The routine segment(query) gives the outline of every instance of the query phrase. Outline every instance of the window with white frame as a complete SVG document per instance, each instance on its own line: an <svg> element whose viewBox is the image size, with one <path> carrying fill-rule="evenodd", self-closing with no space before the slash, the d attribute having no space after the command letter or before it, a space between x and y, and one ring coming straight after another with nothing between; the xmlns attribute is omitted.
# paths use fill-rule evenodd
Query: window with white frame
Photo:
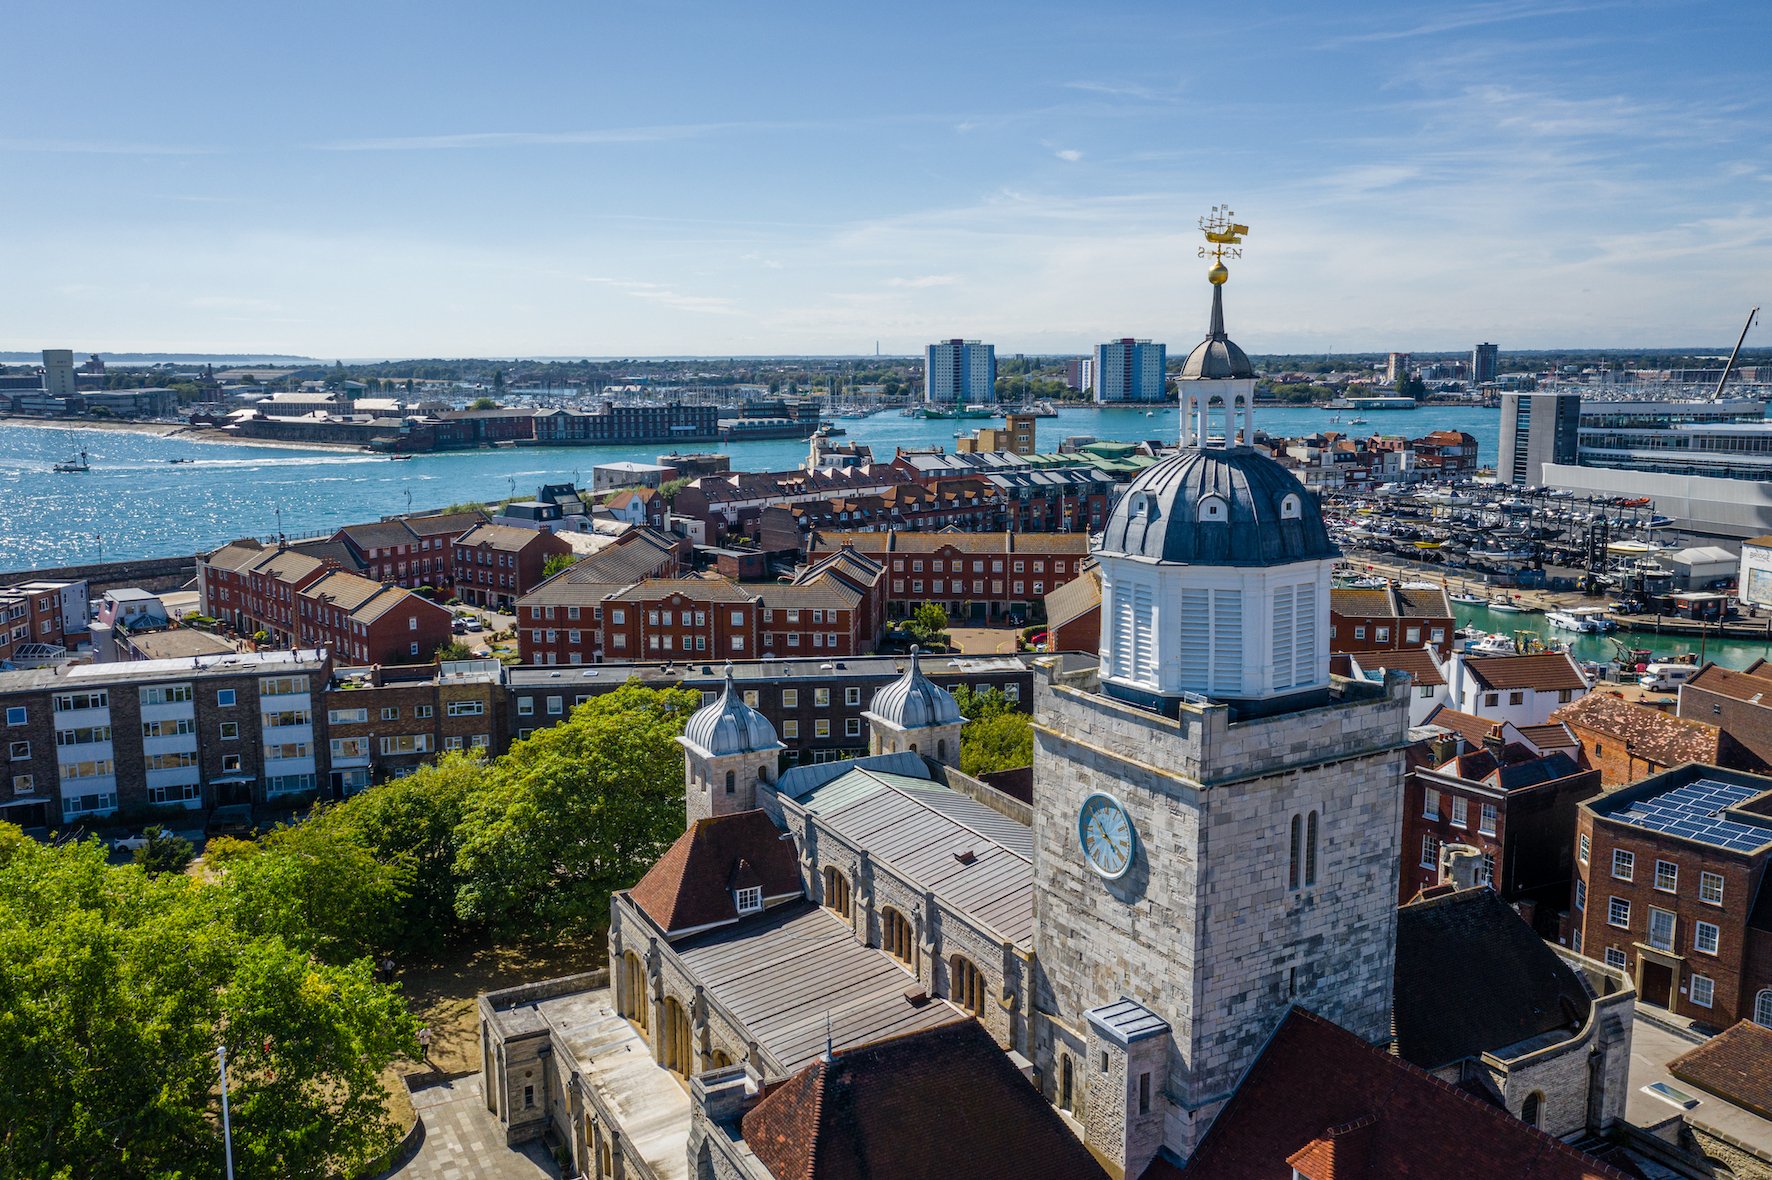
<svg viewBox="0 0 1772 1180"><path fill-rule="evenodd" d="M1720 929L1718 925L1710 922L1699 921L1695 923L1694 938L1694 949L1700 952L1712 955L1718 954L1720 938Z"/></svg>
<svg viewBox="0 0 1772 1180"><path fill-rule="evenodd" d="M760 887L746 887L736 890L736 904L737 912L741 914L747 914L759 911L762 907L762 895Z"/></svg>
<svg viewBox="0 0 1772 1180"><path fill-rule="evenodd" d="M1586 883L1578 879L1575 883L1574 900L1576 909L1584 911L1586 898Z"/></svg>
<svg viewBox="0 0 1772 1180"><path fill-rule="evenodd" d="M1578 843L1578 859L1580 863L1585 864L1589 863L1590 849L1590 838L1588 834L1584 833L1580 835Z"/></svg>
<svg viewBox="0 0 1772 1180"><path fill-rule="evenodd" d="M1714 999L1714 982L1710 977L1695 974L1690 978L1689 993L1689 998L1694 1005L1706 1008L1712 1007Z"/></svg>
<svg viewBox="0 0 1772 1180"><path fill-rule="evenodd" d="M1678 874L1678 867L1675 863L1657 859L1655 865L1654 888L1659 891L1672 893L1677 892Z"/></svg>
<svg viewBox="0 0 1772 1180"><path fill-rule="evenodd" d="M1610 925L1621 928L1628 928L1630 924L1630 903L1628 899L1616 897L1611 897L1609 901L1608 916L1608 921Z"/></svg>
<svg viewBox="0 0 1772 1180"><path fill-rule="evenodd" d="M1451 803L1450 823L1454 826L1462 829L1468 827L1468 814L1469 804L1467 799L1459 796L1452 796Z"/></svg>
<svg viewBox="0 0 1772 1180"><path fill-rule="evenodd" d="M1621 970L1627 969L1627 957L1621 949L1614 947L1606 947L1604 953L1604 962L1610 967Z"/></svg>
<svg viewBox="0 0 1772 1180"><path fill-rule="evenodd" d="M1480 834L1493 836L1497 833L1498 810L1495 804L1489 803L1482 803L1478 830Z"/></svg>
<svg viewBox="0 0 1772 1180"><path fill-rule="evenodd" d="M1429 834L1422 837L1420 867L1438 869L1439 839L1433 835Z"/></svg>
<svg viewBox="0 0 1772 1180"><path fill-rule="evenodd" d="M1615 849L1613 854L1612 875L1615 879L1630 881L1634 879L1634 853L1620 849Z"/></svg>
<svg viewBox="0 0 1772 1180"><path fill-rule="evenodd" d="M1713 905L1722 905L1724 889L1724 877L1720 874L1701 870L1699 895L1702 902Z"/></svg>
<svg viewBox="0 0 1772 1180"><path fill-rule="evenodd" d="M1648 942L1658 950L1673 951L1677 924L1674 912L1652 907L1649 911L1649 925Z"/></svg>
<svg viewBox="0 0 1772 1180"><path fill-rule="evenodd" d="M1440 819L1440 809L1441 795L1439 791L1433 788L1425 788L1422 815L1425 819L1436 820Z"/></svg>

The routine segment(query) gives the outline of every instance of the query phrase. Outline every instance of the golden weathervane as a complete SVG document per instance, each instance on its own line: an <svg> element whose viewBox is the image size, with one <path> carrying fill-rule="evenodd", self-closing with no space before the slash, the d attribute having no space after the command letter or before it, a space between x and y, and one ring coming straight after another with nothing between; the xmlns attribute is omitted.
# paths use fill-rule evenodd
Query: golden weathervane
<svg viewBox="0 0 1772 1180"><path fill-rule="evenodd" d="M1208 244L1198 249L1198 257L1212 257L1215 263L1208 271L1208 280L1214 285L1221 285L1228 280L1228 271L1223 262L1225 257L1240 258L1243 238L1249 231L1249 226L1235 222L1235 212L1226 205L1213 206L1209 214L1200 218L1198 224Z"/></svg>

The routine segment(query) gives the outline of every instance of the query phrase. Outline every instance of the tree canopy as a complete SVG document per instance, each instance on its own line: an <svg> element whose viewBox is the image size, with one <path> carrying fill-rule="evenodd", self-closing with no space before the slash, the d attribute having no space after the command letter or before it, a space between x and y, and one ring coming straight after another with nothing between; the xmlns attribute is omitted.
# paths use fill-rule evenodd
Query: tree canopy
<svg viewBox="0 0 1772 1180"><path fill-rule="evenodd" d="M97 840L50 847L28 839L15 827L0 824L0 1094L0 1173L19 1176L210 1177L223 1173L216 1047L227 1044L234 1155L242 1175L325 1175L357 1171L396 1139L377 1074L399 1055L417 1056L416 1025L395 988L377 984L366 959L339 965L318 960L301 938L247 924L232 883L109 865Z"/></svg>
<svg viewBox="0 0 1772 1180"><path fill-rule="evenodd" d="M1033 759L1033 736L1030 716L1020 710L1001 690L994 688L978 691L961 684L954 692L956 702L967 722L962 730L960 770L976 778L997 771L1029 766Z"/></svg>
<svg viewBox="0 0 1772 1180"><path fill-rule="evenodd" d="M564 722L539 731L497 761L483 789L469 796L458 832L456 914L504 933L560 932L595 928L607 921L610 893L631 884L683 830L684 761L674 739L701 701L697 693L683 689L653 690L631 683L579 705Z"/></svg>

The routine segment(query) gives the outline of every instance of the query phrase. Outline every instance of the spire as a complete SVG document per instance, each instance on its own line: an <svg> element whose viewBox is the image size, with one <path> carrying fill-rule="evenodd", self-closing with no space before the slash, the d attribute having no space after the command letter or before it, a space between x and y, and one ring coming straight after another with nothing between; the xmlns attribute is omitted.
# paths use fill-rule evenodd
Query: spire
<svg viewBox="0 0 1772 1180"><path fill-rule="evenodd" d="M1223 341L1228 339L1224 323L1222 300L1223 284L1213 284L1213 294L1211 314L1207 339Z"/></svg>

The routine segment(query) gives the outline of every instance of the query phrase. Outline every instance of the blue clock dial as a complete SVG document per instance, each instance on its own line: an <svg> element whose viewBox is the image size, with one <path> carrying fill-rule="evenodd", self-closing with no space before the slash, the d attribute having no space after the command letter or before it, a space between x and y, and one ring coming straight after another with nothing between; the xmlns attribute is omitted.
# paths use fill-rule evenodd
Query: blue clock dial
<svg viewBox="0 0 1772 1180"><path fill-rule="evenodd" d="M1132 863L1135 839L1134 829L1128 816L1117 800L1103 793L1094 793L1085 799L1079 811L1078 822L1079 839L1087 861L1096 872L1107 879L1115 879L1126 874Z"/></svg>

